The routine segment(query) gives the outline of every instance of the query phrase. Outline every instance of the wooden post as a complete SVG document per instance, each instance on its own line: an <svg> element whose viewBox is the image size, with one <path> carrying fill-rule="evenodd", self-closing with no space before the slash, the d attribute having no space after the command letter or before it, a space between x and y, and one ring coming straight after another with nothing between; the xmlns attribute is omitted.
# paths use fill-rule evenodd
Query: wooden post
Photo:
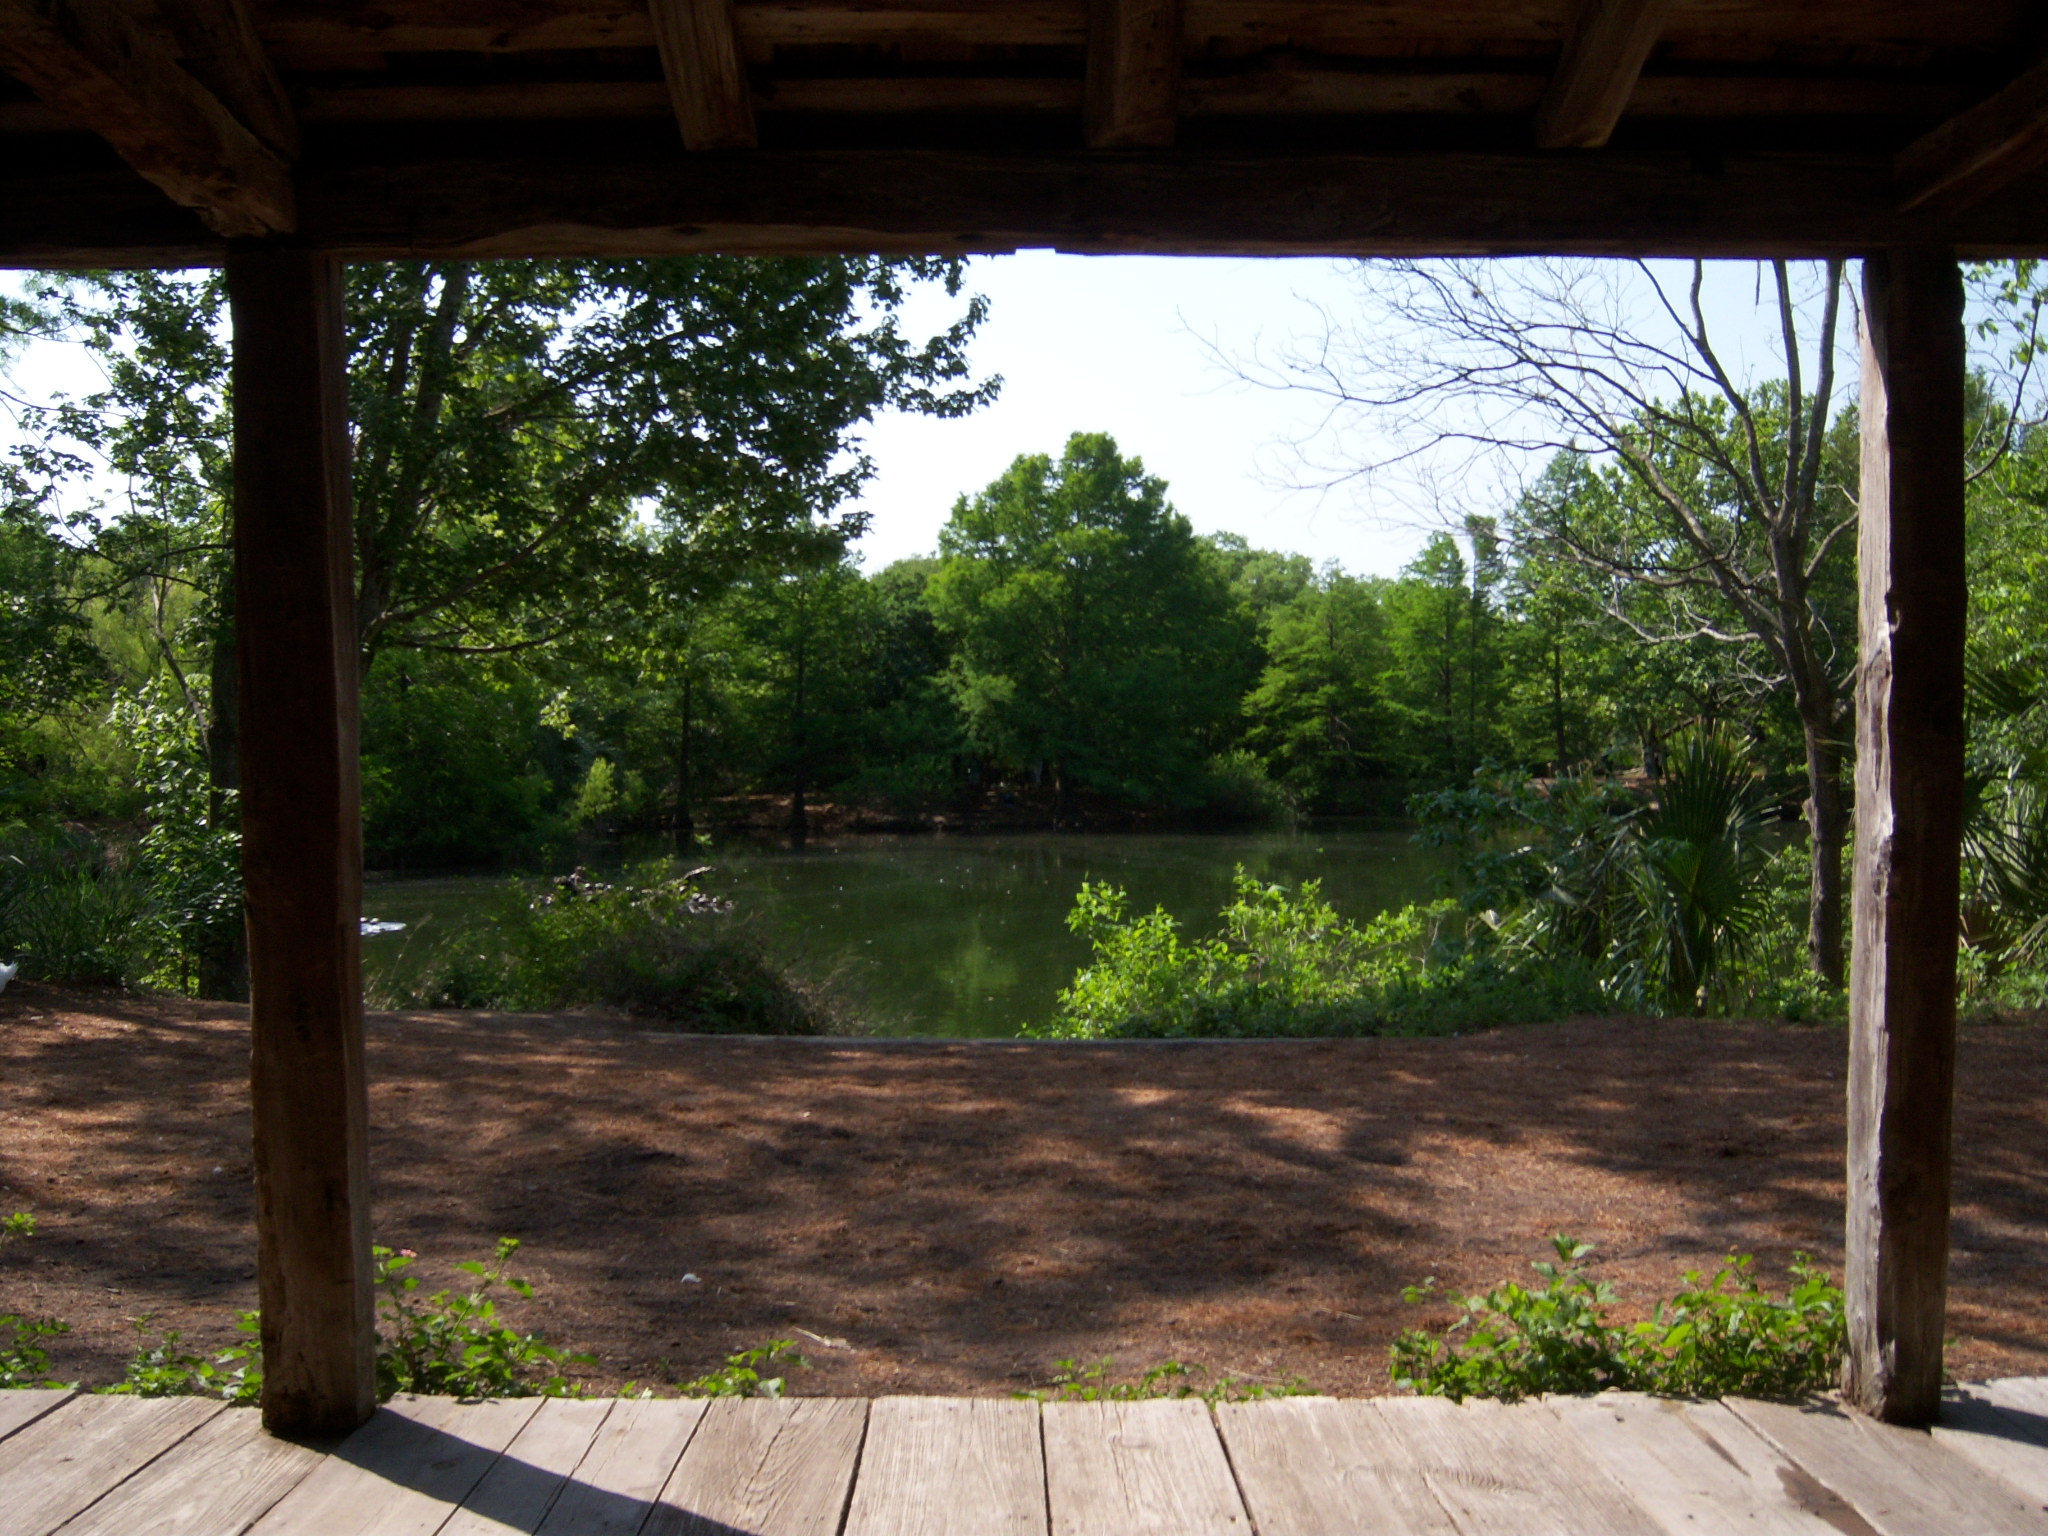
<svg viewBox="0 0 2048 1536"><path fill-rule="evenodd" d="M1952 251L1917 247L1885 251L1866 260L1861 399L1860 658L1848 1130L1847 1291L1849 1347L1843 1386L1849 1403L1890 1422L1924 1424L1939 1410L1946 1291L1962 796L1965 615L1962 286Z"/></svg>
<svg viewBox="0 0 2048 1536"><path fill-rule="evenodd" d="M233 319L234 542L240 675L243 854L250 955L254 1151L266 1426L281 1434L328 1435L355 1429L375 1408L365 1077L359 941L361 869L356 660L341 268L332 258L307 250L255 246L230 252L227 279Z"/></svg>

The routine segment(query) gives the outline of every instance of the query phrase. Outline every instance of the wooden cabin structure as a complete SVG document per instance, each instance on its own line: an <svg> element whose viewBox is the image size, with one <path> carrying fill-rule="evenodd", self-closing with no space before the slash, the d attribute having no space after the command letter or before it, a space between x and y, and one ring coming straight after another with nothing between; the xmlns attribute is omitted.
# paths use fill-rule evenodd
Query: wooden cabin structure
<svg viewBox="0 0 2048 1536"><path fill-rule="evenodd" d="M357 928L360 869L346 389L339 263L351 259L564 254L1067 251L1277 254L1581 254L1855 257L1863 262L1861 620L1847 1230L1852 1329L1847 1400L1889 1421L1926 1422L1938 1409L1945 1294L1963 734L1963 304L1958 259L2048 253L2048 7L2026 0L0 0L0 265L226 265L234 319L235 509L265 1420L283 1433L352 1430L374 1407L365 1094Z"/></svg>

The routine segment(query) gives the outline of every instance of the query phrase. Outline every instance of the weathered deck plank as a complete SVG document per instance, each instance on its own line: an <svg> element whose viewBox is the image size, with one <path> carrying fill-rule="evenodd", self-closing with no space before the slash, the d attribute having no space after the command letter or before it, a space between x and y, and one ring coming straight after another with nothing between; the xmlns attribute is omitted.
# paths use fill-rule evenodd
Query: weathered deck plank
<svg viewBox="0 0 2048 1536"><path fill-rule="evenodd" d="M539 1528L539 1536L635 1536L641 1529L705 1415L708 1404L704 1400L644 1399L622 1399L614 1407Z"/></svg>
<svg viewBox="0 0 2048 1536"><path fill-rule="evenodd" d="M1219 1406L1215 1414L1244 1500L1260 1536L1457 1536L1457 1530L1377 1408L1369 1401L1303 1397Z"/></svg>
<svg viewBox="0 0 2048 1536"><path fill-rule="evenodd" d="M45 1536L107 1494L217 1414L228 1411L220 1401L197 1399L146 1400L132 1397L80 1396L62 1405L0 1443L0 1507L8 1536Z"/></svg>
<svg viewBox="0 0 2048 1536"><path fill-rule="evenodd" d="M324 1453L312 1447L275 1438L264 1429L258 1412L230 1408L214 1415L144 1468L59 1527L59 1536L238 1536L322 1464Z"/></svg>
<svg viewBox="0 0 2048 1536"><path fill-rule="evenodd" d="M252 1528L252 1536L433 1536L472 1492L540 1405L533 1399L470 1403L440 1398L395 1399L355 1433Z"/></svg>
<svg viewBox="0 0 2048 1536"><path fill-rule="evenodd" d="M76 1394L69 1388L27 1388L0 1392L0 1439L4 1439L56 1409Z"/></svg>
<svg viewBox="0 0 2048 1536"><path fill-rule="evenodd" d="M2048 1515L2030 1505L2022 1496L1936 1444L1926 1432L1885 1425L1829 1405L1793 1405L1742 1400L1729 1404L1743 1419L1844 1500L1881 1536L1953 1536L1965 1530L1973 1536L2048 1536Z"/></svg>
<svg viewBox="0 0 2048 1536"><path fill-rule="evenodd" d="M2002 1407L1983 1389L1967 1388L1945 1395L1941 1421L1932 1430L1936 1444L1999 1479L2043 1509L2048 1509L2048 1417L2017 1407Z"/></svg>
<svg viewBox="0 0 2048 1536"><path fill-rule="evenodd" d="M642 1536L730 1536L738 1530L753 1536L835 1536L846 1509L868 1413L866 1400L813 1398L777 1401L726 1399L714 1400L667 1483Z"/></svg>
<svg viewBox="0 0 2048 1536"><path fill-rule="evenodd" d="M1463 1536L1661 1536L1660 1527L1608 1477L1579 1440L1536 1404L1513 1410L1491 1403L1454 1404L1440 1397L1381 1401L1377 1405Z"/></svg>
<svg viewBox="0 0 2048 1536"><path fill-rule="evenodd" d="M1157 1399L1125 1402L1050 1402L1041 1408L1052 1536L1242 1536L1251 1527L1207 1406L1191 1399Z"/></svg>
<svg viewBox="0 0 2048 1536"><path fill-rule="evenodd" d="M439 1532L437 1536L504 1536L504 1532L529 1536L538 1529L615 1406L610 1399L550 1399L542 1402Z"/></svg>
<svg viewBox="0 0 2048 1536"><path fill-rule="evenodd" d="M1856 1526L1843 1520L1849 1507L1718 1402L1689 1403L1614 1392L1597 1397L1551 1399L1545 1406L1578 1437L1639 1506L1667 1529L1707 1536L1838 1536Z"/></svg>
<svg viewBox="0 0 2048 1536"><path fill-rule="evenodd" d="M844 1536L1046 1536L1048 1524L1039 1406L1028 1401L972 1398L897 1397L876 1400L871 1407L866 1440Z"/></svg>

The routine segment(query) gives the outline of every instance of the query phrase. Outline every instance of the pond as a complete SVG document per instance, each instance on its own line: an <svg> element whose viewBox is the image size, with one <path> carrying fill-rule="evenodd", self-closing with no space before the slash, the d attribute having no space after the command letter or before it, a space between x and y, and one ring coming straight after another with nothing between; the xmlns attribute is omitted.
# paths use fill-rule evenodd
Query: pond
<svg viewBox="0 0 2048 1536"><path fill-rule="evenodd" d="M1339 913L1356 920L1433 894L1443 856L1415 845L1408 830L1343 828L1236 834L1056 834L846 837L798 852L754 843L727 843L704 853L713 889L736 900L750 930L790 968L839 992L874 1034L1001 1037L1049 1017L1057 994L1087 957L1086 944L1066 929L1065 918L1084 878L1124 885L1136 911L1162 905L1194 933L1208 933L1229 897L1234 868L1291 886L1315 878ZM488 917L508 886L507 876L370 879L364 917L407 926L363 939L369 976L402 974L417 964L441 933Z"/></svg>

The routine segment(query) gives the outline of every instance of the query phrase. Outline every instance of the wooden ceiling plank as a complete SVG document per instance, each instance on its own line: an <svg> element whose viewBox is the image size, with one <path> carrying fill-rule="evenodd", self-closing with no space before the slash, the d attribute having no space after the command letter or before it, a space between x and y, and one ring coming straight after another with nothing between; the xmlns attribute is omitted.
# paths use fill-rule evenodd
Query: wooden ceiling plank
<svg viewBox="0 0 2048 1536"><path fill-rule="evenodd" d="M1904 210L1924 208L1952 211L1978 202L2048 161L2048 60L2031 67L1999 91L1928 132L1899 152L1894 165Z"/></svg>
<svg viewBox="0 0 2048 1536"><path fill-rule="evenodd" d="M656 41L684 145L691 150L753 148L758 141L751 94L735 31L733 0L649 0Z"/></svg>
<svg viewBox="0 0 2048 1536"><path fill-rule="evenodd" d="M1674 0L1584 0L1577 21L1536 115L1536 141L1542 149L1604 147L1625 111L1645 63L1669 19Z"/></svg>
<svg viewBox="0 0 2048 1536"><path fill-rule="evenodd" d="M178 203L193 209L220 235L238 237L290 232L297 223L289 165L180 65L168 47L140 28L116 0L0 0L0 66L35 91L45 102L102 136L135 170Z"/></svg>
<svg viewBox="0 0 2048 1536"><path fill-rule="evenodd" d="M1090 147L1166 147L1173 143L1177 127L1182 63L1185 45L1185 0L1090 0L1084 95L1085 134Z"/></svg>
<svg viewBox="0 0 2048 1536"><path fill-rule="evenodd" d="M157 9L178 43L184 67L262 141L286 160L297 159L301 149L296 116L288 93L257 32L248 0L156 0Z"/></svg>

